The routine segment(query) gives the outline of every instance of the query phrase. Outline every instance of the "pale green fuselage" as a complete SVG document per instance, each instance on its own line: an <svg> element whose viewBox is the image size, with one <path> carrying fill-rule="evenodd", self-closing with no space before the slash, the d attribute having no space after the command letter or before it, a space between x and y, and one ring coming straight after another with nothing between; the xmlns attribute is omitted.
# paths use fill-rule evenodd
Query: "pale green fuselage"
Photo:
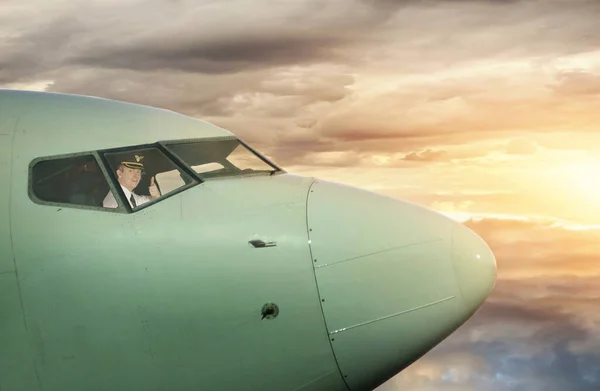
<svg viewBox="0 0 600 391"><path fill-rule="evenodd" d="M0 90L0 229L0 391L191 390L280 390L284 391L371 390L398 373L452 333L476 311L493 287L496 272L494 256L485 243L468 229L439 214L405 202L350 187L285 173L237 176L209 179L132 213L121 205L116 211L43 203L30 196L32 162L37 158L154 143L162 140L217 139L236 138L233 134L211 124L164 110L88 97ZM261 311L268 302L277 305L276 313L263 319ZM251 240L261 240L272 245L254 248Z"/></svg>

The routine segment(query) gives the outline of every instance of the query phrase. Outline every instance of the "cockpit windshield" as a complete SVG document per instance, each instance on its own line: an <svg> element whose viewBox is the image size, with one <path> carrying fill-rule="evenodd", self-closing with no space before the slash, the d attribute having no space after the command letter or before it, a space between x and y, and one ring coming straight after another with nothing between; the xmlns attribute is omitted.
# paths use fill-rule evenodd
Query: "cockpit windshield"
<svg viewBox="0 0 600 391"><path fill-rule="evenodd" d="M167 143L164 146L187 164L204 179L219 177L266 173L270 174L280 170L254 152L237 139L221 140L176 141Z"/></svg>
<svg viewBox="0 0 600 391"><path fill-rule="evenodd" d="M240 140L234 137L192 140L188 139L101 150L35 158L30 167L29 195L33 201L42 204L48 204L100 210L111 209L118 211L134 212L186 190L208 179L222 177L236 177L258 175L270 175L283 170Z"/></svg>

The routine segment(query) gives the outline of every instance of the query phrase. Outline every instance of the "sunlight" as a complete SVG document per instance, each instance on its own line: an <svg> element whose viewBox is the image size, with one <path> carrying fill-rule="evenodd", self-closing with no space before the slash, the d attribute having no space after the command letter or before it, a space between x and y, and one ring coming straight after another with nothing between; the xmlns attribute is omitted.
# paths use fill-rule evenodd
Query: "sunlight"
<svg viewBox="0 0 600 391"><path fill-rule="evenodd" d="M574 55L564 56L558 58L553 62L555 67L559 70L566 71L578 70L579 71L589 71L600 65L600 51L596 50L597 51L593 51L585 53L578 53Z"/></svg>
<svg viewBox="0 0 600 391"><path fill-rule="evenodd" d="M23 83L19 83L17 82L0 85L0 88L9 89L21 90L32 91L46 91L48 87L52 85L55 82L52 80L40 80L35 82Z"/></svg>
<svg viewBox="0 0 600 391"><path fill-rule="evenodd" d="M477 221L481 221L486 219L501 220L519 221L528 222L536 220L537 221L548 221L548 217L530 216L515 215L496 213L483 213L455 212L437 211L440 213L448 217L461 223L464 223L470 220Z"/></svg>
<svg viewBox="0 0 600 391"><path fill-rule="evenodd" d="M564 186L569 193L577 198L580 198L584 201L589 202L600 207L600 182L598 179L600 172L600 162L592 162L588 163L582 163L566 164L561 170L564 176Z"/></svg>

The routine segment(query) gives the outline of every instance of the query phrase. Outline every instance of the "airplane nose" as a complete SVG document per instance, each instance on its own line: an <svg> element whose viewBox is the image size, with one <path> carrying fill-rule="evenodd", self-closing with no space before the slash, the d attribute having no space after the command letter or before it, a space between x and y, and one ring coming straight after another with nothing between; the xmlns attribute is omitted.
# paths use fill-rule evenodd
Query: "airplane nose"
<svg viewBox="0 0 600 391"><path fill-rule="evenodd" d="M487 296L495 281L495 258L485 242L471 230L441 214L410 203L347 186L323 181L315 181L309 192L307 202L307 227L310 251L327 334L341 374L351 391L361 391L374 389L414 362L446 338L471 317Z"/></svg>
<svg viewBox="0 0 600 391"><path fill-rule="evenodd" d="M468 228L461 224L454 225L452 236L452 256L459 287L462 299L468 313L474 313L488 296L494 285L496 278L496 260L494 254L483 239L478 235Z"/></svg>

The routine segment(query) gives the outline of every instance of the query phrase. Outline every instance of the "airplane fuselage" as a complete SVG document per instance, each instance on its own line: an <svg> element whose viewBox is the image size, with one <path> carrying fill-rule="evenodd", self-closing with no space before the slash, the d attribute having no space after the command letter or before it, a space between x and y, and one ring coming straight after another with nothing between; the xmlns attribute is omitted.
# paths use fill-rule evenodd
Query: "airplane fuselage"
<svg viewBox="0 0 600 391"><path fill-rule="evenodd" d="M492 289L495 278L495 258L485 243L467 228L438 213L413 204L352 187L288 173L229 132L211 124L165 110L102 99L70 95L0 90L0 179L4 185L0 189L0 391L151 390L282 390L286 391L371 390L403 370L453 332L474 314ZM152 180L157 182L162 196L143 205L131 205L116 173L125 153L137 157L146 165L136 193L147 194ZM113 194L117 207L102 204L108 192Z"/></svg>

